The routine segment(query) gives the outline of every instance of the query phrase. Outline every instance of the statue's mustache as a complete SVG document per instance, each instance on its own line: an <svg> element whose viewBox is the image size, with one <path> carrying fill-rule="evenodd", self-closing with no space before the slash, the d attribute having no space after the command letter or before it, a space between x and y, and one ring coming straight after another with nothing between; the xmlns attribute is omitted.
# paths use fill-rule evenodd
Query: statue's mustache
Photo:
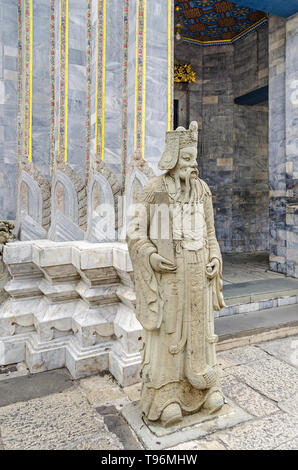
<svg viewBox="0 0 298 470"><path fill-rule="evenodd" d="M189 166L183 165L185 166L181 166L180 169L185 170L187 176L188 176L192 173L195 172L198 177L198 170L196 166Z"/></svg>
<svg viewBox="0 0 298 470"><path fill-rule="evenodd" d="M193 170L193 169L197 170L197 166L195 165L187 165L185 164L180 166L181 169L188 168L189 170Z"/></svg>

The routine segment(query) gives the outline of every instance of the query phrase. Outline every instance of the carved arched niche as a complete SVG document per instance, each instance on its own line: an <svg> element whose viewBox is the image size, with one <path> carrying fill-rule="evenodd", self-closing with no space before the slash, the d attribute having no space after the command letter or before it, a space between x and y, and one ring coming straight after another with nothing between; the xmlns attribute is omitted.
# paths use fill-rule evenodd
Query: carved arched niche
<svg viewBox="0 0 298 470"><path fill-rule="evenodd" d="M123 201L123 205L122 222L121 231L119 231L119 238L124 242L126 238L126 234L129 223L134 211L134 204L137 203L143 187L148 181L148 177L135 166L131 168L126 181L125 191Z"/></svg>
<svg viewBox="0 0 298 470"><path fill-rule="evenodd" d="M134 206L138 201L142 190L144 185L152 178L156 176L153 170L146 160L142 158L142 156L137 153L132 156L131 161L129 166L125 183L125 188L123 202L122 222L121 229L119 232L119 239L125 242L126 236L126 232L132 215L134 211Z"/></svg>
<svg viewBox="0 0 298 470"><path fill-rule="evenodd" d="M18 180L17 197L18 202L17 221L17 228L18 238L21 240L27 240L47 238L47 233L49 228L51 211L50 210L50 185L40 171L32 165L23 168L20 172Z"/></svg>
<svg viewBox="0 0 298 470"><path fill-rule="evenodd" d="M80 240L84 239L84 233L86 226L86 207L87 203L86 196L86 189L84 184L80 178L68 164L63 170L57 169L53 175L52 184L51 204L52 214L52 222L49 234L49 239L56 241L63 241Z"/></svg>
<svg viewBox="0 0 298 470"><path fill-rule="evenodd" d="M95 168L90 174L87 192L88 192L88 210L87 225L86 240L93 242L100 242L113 241L117 240L117 232L118 226L117 222L118 204L118 197L120 194L120 186L117 179L111 170L105 166L103 162L96 164Z"/></svg>

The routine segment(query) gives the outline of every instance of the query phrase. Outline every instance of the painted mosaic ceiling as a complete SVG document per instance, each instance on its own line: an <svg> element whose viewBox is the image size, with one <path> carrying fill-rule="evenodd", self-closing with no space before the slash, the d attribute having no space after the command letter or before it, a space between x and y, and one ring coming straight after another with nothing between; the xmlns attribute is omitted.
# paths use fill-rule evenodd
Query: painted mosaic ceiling
<svg viewBox="0 0 298 470"><path fill-rule="evenodd" d="M261 11L243 6L238 6L234 3L223 0L175 0L175 27L179 29L184 40L185 39L205 44L216 43L228 43L233 41L255 28L267 20L267 14Z"/></svg>

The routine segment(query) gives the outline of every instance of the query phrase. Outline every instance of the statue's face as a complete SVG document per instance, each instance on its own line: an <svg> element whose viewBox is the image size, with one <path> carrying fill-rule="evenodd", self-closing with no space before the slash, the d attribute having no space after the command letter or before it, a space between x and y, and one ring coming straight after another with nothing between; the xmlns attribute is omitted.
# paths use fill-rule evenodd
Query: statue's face
<svg viewBox="0 0 298 470"><path fill-rule="evenodd" d="M191 179L198 178L197 161L197 149L193 147L185 147L180 150L179 157L177 164L174 170L175 173L178 173L180 179L184 180L188 177Z"/></svg>

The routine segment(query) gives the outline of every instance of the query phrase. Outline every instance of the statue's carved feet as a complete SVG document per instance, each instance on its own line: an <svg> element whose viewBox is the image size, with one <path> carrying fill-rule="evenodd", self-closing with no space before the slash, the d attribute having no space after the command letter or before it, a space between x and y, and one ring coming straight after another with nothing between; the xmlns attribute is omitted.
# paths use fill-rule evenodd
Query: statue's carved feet
<svg viewBox="0 0 298 470"><path fill-rule="evenodd" d="M182 421L182 412L180 406L176 403L175 403L168 405L163 411L161 417L161 423L164 427L168 427L178 423Z"/></svg>
<svg viewBox="0 0 298 470"><path fill-rule="evenodd" d="M220 392L216 391L212 393L211 393L207 399L202 408L208 410L209 414L215 413L221 409L225 402L224 397Z"/></svg>

